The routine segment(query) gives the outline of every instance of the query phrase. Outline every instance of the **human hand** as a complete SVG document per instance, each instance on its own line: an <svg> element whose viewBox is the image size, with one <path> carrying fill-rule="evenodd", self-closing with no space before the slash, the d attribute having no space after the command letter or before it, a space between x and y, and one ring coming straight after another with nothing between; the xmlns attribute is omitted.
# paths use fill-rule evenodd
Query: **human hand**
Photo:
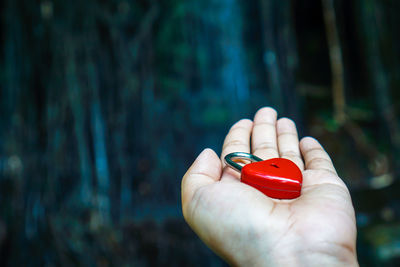
<svg viewBox="0 0 400 267"><path fill-rule="evenodd" d="M305 137L299 142L296 127L293 121L283 118L277 121L277 112L271 108L262 108L255 114L254 121L242 120L233 125L225 139L222 151L221 160L212 149L205 149L198 157L182 179L182 210L186 221L202 240L213 250L230 264L244 266L320 266L324 264L330 266L357 266L356 249L356 227L354 210L349 192L346 186L338 176L329 156L315 138ZM265 160L278 157L290 159L303 171L303 184L300 198L291 200L280 200L270 198L254 188L240 182L240 174L225 165L222 159L231 152L249 152Z"/></svg>

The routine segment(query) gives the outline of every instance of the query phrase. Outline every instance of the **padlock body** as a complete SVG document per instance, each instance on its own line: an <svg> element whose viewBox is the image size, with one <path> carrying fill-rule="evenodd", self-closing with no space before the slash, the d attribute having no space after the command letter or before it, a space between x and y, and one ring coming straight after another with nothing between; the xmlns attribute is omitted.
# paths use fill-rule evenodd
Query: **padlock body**
<svg viewBox="0 0 400 267"><path fill-rule="evenodd" d="M243 167L241 173L241 181L257 189L269 197L280 199L291 199L299 197L301 193L302 181L302 173L295 163L289 160L282 158L276 158L248 164Z"/></svg>

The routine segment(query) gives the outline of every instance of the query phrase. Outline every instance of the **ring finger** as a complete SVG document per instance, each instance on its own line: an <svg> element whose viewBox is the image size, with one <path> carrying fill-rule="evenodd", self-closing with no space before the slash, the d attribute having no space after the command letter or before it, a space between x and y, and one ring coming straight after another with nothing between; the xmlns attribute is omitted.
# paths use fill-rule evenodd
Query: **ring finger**
<svg viewBox="0 0 400 267"><path fill-rule="evenodd" d="M291 120L287 118L282 118L277 121L277 134L278 146L280 157L288 159L294 162L300 169L302 172L304 169L304 164L300 153L299 146L299 142L298 135L295 123Z"/></svg>

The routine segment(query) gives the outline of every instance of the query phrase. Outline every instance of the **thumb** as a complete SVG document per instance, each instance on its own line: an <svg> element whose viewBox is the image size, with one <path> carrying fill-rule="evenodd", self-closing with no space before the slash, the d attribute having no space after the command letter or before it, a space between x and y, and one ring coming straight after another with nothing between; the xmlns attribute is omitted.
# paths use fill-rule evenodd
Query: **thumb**
<svg viewBox="0 0 400 267"><path fill-rule="evenodd" d="M203 150L183 177L181 185L182 210L186 219L186 213L188 204L192 201L194 195L197 190L202 187L216 182L220 180L222 169L222 165L220 160L217 154L211 149L207 149Z"/></svg>

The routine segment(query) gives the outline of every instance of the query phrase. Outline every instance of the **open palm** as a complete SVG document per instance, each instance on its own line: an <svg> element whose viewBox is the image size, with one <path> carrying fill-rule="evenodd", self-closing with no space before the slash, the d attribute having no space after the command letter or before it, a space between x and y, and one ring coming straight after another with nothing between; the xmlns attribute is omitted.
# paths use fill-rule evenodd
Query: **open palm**
<svg viewBox="0 0 400 267"><path fill-rule="evenodd" d="M295 124L289 119L284 118L277 121L277 112L271 108L263 108L258 111L253 122L249 120L241 120L233 126L226 137L220 158L210 149L204 150L186 173L182 181L182 208L185 219L192 228L207 245L230 263L235 265L298 266L305 266L326 264L331 265L357 265L355 248L356 232L354 211L348 189L337 174L329 156L315 139L308 137L299 141ZM225 166L221 159L230 152L250 152L264 160L279 157L287 158L296 163L303 173L303 184L300 198L292 200L280 200L269 198L254 188L240 182L240 174Z"/></svg>

